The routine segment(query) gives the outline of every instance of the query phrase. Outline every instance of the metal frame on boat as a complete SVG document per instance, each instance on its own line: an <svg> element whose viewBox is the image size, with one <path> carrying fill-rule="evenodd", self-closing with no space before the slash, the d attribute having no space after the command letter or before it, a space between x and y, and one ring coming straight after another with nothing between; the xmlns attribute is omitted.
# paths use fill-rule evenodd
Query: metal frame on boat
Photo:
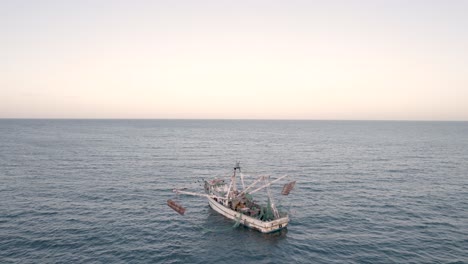
<svg viewBox="0 0 468 264"><path fill-rule="evenodd" d="M232 176L228 185L223 179L216 179L208 181L204 181L205 194L186 191L179 189L175 189L172 191L178 194L182 194L205 197L207 198L211 208L224 216L250 228L257 230L263 233L268 233L277 231L287 227L290 219L287 213L278 210L275 204L270 188L272 184L285 178L287 175L282 176L270 182L270 177L266 176L261 176L252 182L249 186L245 187L244 176L241 171L240 163L237 162ZM267 196L267 205L260 205L254 200L252 194L261 190L266 190ZM168 205L173 209L181 214L185 214L185 208L171 200L168 200ZM282 192L283 195L288 195L290 191L294 188L295 180L284 185ZM242 189L238 190L237 178L238 174L240 177Z"/></svg>

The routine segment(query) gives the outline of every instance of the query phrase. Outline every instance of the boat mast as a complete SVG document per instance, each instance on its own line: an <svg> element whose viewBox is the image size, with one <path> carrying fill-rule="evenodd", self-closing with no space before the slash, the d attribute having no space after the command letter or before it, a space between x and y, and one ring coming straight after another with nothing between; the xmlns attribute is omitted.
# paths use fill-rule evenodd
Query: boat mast
<svg viewBox="0 0 468 264"><path fill-rule="evenodd" d="M233 180L233 191L237 191L237 185L236 172L238 169L240 173L240 162L236 162L236 164L234 168L233 177L232 182Z"/></svg>
<svg viewBox="0 0 468 264"><path fill-rule="evenodd" d="M231 192L237 191L236 176L236 171L239 170L240 172L240 162L236 162L236 166L234 167L234 171L232 177L231 175L231 180L228 188L224 202L224 206L228 206L228 204L230 197L232 197L235 195Z"/></svg>

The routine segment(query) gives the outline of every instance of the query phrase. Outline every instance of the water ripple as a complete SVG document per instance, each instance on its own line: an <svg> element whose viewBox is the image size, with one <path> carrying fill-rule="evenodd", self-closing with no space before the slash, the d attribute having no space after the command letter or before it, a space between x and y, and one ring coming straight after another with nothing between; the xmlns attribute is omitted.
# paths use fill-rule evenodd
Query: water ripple
<svg viewBox="0 0 468 264"><path fill-rule="evenodd" d="M349 122L281 121L87 120L0 120L0 263L217 263L468 263L468 177L468 124L461 122ZM292 219L288 229L272 234L263 234L241 226L236 228L233 223L210 209L205 200L192 197L176 197L170 190L175 187L201 188L196 180L229 175L235 160L241 160L246 174L258 173L279 175L288 174L298 182L291 196L277 197L279 206L289 209ZM165 205L167 199L176 199L187 207L186 216L180 216ZM271 190L280 193L280 186Z"/></svg>

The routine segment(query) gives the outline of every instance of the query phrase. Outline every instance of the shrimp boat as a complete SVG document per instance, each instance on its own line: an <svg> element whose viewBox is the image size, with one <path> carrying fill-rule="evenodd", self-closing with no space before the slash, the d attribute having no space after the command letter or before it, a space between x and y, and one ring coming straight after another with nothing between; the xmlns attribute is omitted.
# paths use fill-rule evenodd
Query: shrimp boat
<svg viewBox="0 0 468 264"><path fill-rule="evenodd" d="M277 209L270 188L272 184L286 178L287 174L271 181L269 176L260 176L245 188L244 176L241 172L240 162L237 162L229 183L221 179L215 179L204 182L205 193L199 193L191 192L180 189L172 190L177 194L181 194L206 197L211 208L222 215L239 223L245 226L259 231L263 233L271 233L283 229L287 227L290 219L287 213ZM252 195L261 190L266 190L267 198L267 205L261 205L254 200ZM172 200L168 200L166 204L183 216L185 212L185 208ZM292 181L284 185L281 194L286 196L293 189L296 182ZM242 189L238 189L237 177L239 176Z"/></svg>

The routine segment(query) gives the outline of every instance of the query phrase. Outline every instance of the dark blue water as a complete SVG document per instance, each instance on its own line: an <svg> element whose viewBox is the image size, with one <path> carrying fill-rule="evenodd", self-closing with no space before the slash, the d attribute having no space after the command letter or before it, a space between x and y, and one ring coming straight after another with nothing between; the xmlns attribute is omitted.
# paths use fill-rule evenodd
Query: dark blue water
<svg viewBox="0 0 468 264"><path fill-rule="evenodd" d="M468 263L468 122L391 122L273 121L133 120L0 120L0 263L72 263L89 262L112 263L425 263ZM236 160L240 160L246 173L280 175L287 174L298 181L295 188L289 197L277 197L282 207L290 210L291 222L287 230L272 234L262 234L241 226L234 229L234 223L215 213L201 197L175 197L170 190L175 187L188 187L196 192L199 179L228 175ZM186 216L180 216L166 205L166 199L176 199L187 207Z"/></svg>

